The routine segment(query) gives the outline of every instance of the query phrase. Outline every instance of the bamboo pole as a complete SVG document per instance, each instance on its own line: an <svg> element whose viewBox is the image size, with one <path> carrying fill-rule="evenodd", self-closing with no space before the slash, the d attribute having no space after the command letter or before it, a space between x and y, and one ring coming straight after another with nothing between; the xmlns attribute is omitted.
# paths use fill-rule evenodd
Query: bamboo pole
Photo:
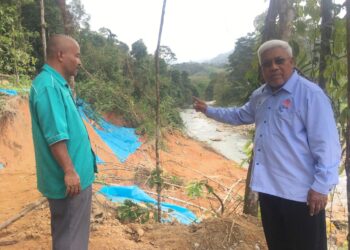
<svg viewBox="0 0 350 250"><path fill-rule="evenodd" d="M347 113L347 117L346 138L346 154L345 167L347 179L347 199L348 225L348 232L347 239L349 243L350 241L350 115L348 111ZM346 21L347 43L347 57L348 71L347 94L347 98L348 110L350 106L350 0L346 0L345 4L346 6ZM350 244L348 244L348 250L350 250Z"/></svg>
<svg viewBox="0 0 350 250"><path fill-rule="evenodd" d="M166 4L166 0L163 0L163 6L162 10L160 26L159 30L157 47L155 55L155 59L156 81L156 96L157 100L156 107L156 139L155 143L156 155L156 164L157 186L157 199L158 213L158 217L157 219L160 224L161 221L161 208L160 204L162 184L161 183L161 179L160 174L161 176L160 159L159 155L160 133L160 93L159 72L159 60L160 44L163 26L164 20L165 10Z"/></svg>

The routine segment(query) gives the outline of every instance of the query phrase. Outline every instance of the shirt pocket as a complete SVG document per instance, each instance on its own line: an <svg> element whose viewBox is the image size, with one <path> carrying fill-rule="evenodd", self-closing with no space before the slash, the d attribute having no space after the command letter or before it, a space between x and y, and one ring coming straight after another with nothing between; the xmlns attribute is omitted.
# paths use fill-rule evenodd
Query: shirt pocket
<svg viewBox="0 0 350 250"><path fill-rule="evenodd" d="M291 123L292 122L295 115L295 114L294 110L288 110L282 109L281 111L280 107L276 112L276 119L280 121L281 122Z"/></svg>
<svg viewBox="0 0 350 250"><path fill-rule="evenodd" d="M279 107L275 112L273 116L273 126L271 127L272 133L279 136L284 138L289 136L294 133L295 129L294 122L296 114L294 110L292 109L282 109L282 111Z"/></svg>

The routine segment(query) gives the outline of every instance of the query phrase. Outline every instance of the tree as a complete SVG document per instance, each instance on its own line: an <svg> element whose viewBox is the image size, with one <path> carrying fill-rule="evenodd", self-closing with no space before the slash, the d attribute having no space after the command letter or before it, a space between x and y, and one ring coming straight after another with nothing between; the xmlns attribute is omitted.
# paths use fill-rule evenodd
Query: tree
<svg viewBox="0 0 350 250"><path fill-rule="evenodd" d="M41 32L42 42L43 50L44 60L45 62L47 58L46 51L46 28L45 17L45 13L44 0L39 0L40 2L40 8L41 26Z"/></svg>
<svg viewBox="0 0 350 250"><path fill-rule="evenodd" d="M345 165L347 180L347 192L348 222L348 234L347 239L349 243L350 241L350 116L349 112L347 112L347 116L346 143L346 158ZM350 0L346 0L345 4L346 6L346 23L347 43L347 101L348 109L350 106ZM350 244L348 244L348 249L350 250Z"/></svg>
<svg viewBox="0 0 350 250"><path fill-rule="evenodd" d="M221 91L222 93L222 98L215 93L215 99L219 101L220 105L226 105L231 104L240 105L247 101L250 95L261 83L257 80L257 73L258 71L256 53L256 47L258 42L258 38L256 33L250 33L243 37L239 38L236 43L234 52L229 56L228 75L228 80L230 83L228 87L225 91Z"/></svg>
<svg viewBox="0 0 350 250"><path fill-rule="evenodd" d="M265 20L265 24L263 28L262 37L262 44L265 40L266 41L273 38L277 38L277 29L276 20L278 15L279 5L279 0L270 0L269 6Z"/></svg>
<svg viewBox="0 0 350 250"><path fill-rule="evenodd" d="M292 22L294 19L294 11L291 0L271 0L265 21L264 28L262 34L262 39L261 43L271 39L282 39L288 41L291 36L292 32ZM253 157L253 153L252 153L248 169L246 185L245 189L244 206L243 212L252 215L257 216L258 212L258 196L249 188L250 182L250 178L252 170ZM260 68L258 70L259 80L262 80L262 76Z"/></svg>
<svg viewBox="0 0 350 250"><path fill-rule="evenodd" d="M142 39L140 39L133 43L131 47L132 47L131 54L137 61L139 61L146 57L148 55L147 48L144 43Z"/></svg>
<svg viewBox="0 0 350 250"><path fill-rule="evenodd" d="M62 17L64 30L64 34L71 34L72 32L71 26L69 22L66 7L66 1L64 0L55 0L57 3L60 9Z"/></svg>
<svg viewBox="0 0 350 250"><path fill-rule="evenodd" d="M326 85L325 71L326 69L327 61L327 57L331 57L331 49L330 44L332 36L333 19L332 16L332 0L322 0L321 3L321 16L322 20L320 29L321 31L321 41L320 50L319 73L319 86L323 89L325 89Z"/></svg>
<svg viewBox="0 0 350 250"><path fill-rule="evenodd" d="M278 33L281 40L289 41L291 37L292 33L292 29L293 23L295 16L295 11L293 7L292 6L293 0L279 0L279 9L278 13L279 19L279 31Z"/></svg>
<svg viewBox="0 0 350 250"><path fill-rule="evenodd" d="M176 61L177 59L175 53L173 53L171 49L169 48L171 47L165 46L160 46L160 58L161 58L168 64L170 64Z"/></svg>
<svg viewBox="0 0 350 250"><path fill-rule="evenodd" d="M161 221L161 197L162 185L161 176L160 159L159 152L160 146L159 148L160 142L160 125L161 127L160 118L160 94L159 71L159 67L160 49L160 45L164 19L166 4L166 0L163 0L163 6L162 10L160 26L159 31L157 47L155 55L155 62L156 84L156 100L157 98L156 107L156 138L155 142L156 160L156 166L157 188L157 206L158 208L157 217L159 224Z"/></svg>
<svg viewBox="0 0 350 250"><path fill-rule="evenodd" d="M36 33L27 31L22 25L21 20L22 1L10 1L7 3L7 1L0 3L0 15L1 19L0 26L0 72L7 74L16 76L16 81L19 82L20 75L31 74L34 72L34 67L36 60L32 55L33 48L28 41L31 38L36 37Z"/></svg>

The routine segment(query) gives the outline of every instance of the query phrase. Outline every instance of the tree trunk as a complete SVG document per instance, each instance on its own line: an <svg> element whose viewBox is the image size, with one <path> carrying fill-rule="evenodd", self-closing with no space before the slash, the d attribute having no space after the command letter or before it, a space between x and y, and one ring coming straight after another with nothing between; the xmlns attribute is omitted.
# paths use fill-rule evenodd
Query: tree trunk
<svg viewBox="0 0 350 250"><path fill-rule="evenodd" d="M279 0L279 35L280 39L285 41L289 41L292 33L292 23L295 17L295 12L293 7L292 6L291 0Z"/></svg>
<svg viewBox="0 0 350 250"><path fill-rule="evenodd" d="M166 0L163 0L163 5L161 17L161 21L159 31L157 47L155 54L155 61L156 83L156 96L157 100L156 105L156 137L155 141L156 157L156 167L157 189L157 200L158 214L157 219L160 224L161 220L161 205L160 205L162 186L161 175L160 158L159 154L160 136L160 94L159 71L159 62L160 44L163 26L165 12L166 4Z"/></svg>
<svg viewBox="0 0 350 250"><path fill-rule="evenodd" d="M269 6L267 14L265 21L264 28L262 32L262 38L261 43L274 38L278 38L276 24L280 5L279 0L271 0ZM258 216L258 197L257 193L253 192L250 188L251 175L253 170L253 154L252 154L249 165L248 170L246 181L244 200L244 206L243 211L245 214L249 214L253 216ZM259 68L258 77L260 82L264 82L262 75L260 66Z"/></svg>
<svg viewBox="0 0 350 250"><path fill-rule="evenodd" d="M69 23L67 18L66 5L66 1L64 0L56 0L57 3L60 9L63 22L64 28L64 33L68 35L70 32Z"/></svg>
<svg viewBox="0 0 350 250"><path fill-rule="evenodd" d="M347 239L349 243L350 241L350 115L348 111L347 115L347 119L346 140L346 154L345 167L347 179L347 194L348 226L348 232ZM350 106L350 0L345 1L346 9L346 19L347 41L347 64L348 68L347 70L348 76L347 97L348 110ZM350 244L348 244L348 249L350 250Z"/></svg>
<svg viewBox="0 0 350 250"><path fill-rule="evenodd" d="M292 31L292 24L295 15L291 0L271 0L265 21L264 27L262 35L262 43L271 39L280 39L288 41L290 39ZM258 195L249 188L250 184L253 165L253 153L252 155L248 170L246 182L244 202L244 207L243 212L250 215L257 216L258 212ZM264 81L262 75L260 66L259 68L258 76L261 83ZM277 15L279 18L279 28L277 31Z"/></svg>
<svg viewBox="0 0 350 250"><path fill-rule="evenodd" d="M67 35L71 35L72 31L70 28L70 22L68 21L68 17L66 7L66 1L64 0L56 0L56 2L58 5L60 9L63 22L64 28L64 33ZM74 76L71 76L68 82L73 94L74 99L76 96L75 85L75 81Z"/></svg>
<svg viewBox="0 0 350 250"><path fill-rule="evenodd" d="M277 35L276 20L278 15L279 5L279 0L271 0L269 6L266 18L265 19L265 23L264 28L262 34L262 43L266 41L274 38L278 38Z"/></svg>
<svg viewBox="0 0 350 250"><path fill-rule="evenodd" d="M321 25L321 38L320 51L319 74L319 86L323 89L327 88L326 87L326 82L325 73L327 62L327 57L331 55L330 40L331 42L332 32L333 23L332 12L332 0L322 0L321 3L321 20L322 18Z"/></svg>
<svg viewBox="0 0 350 250"><path fill-rule="evenodd" d="M244 198L244 202L243 213L258 217L258 195L257 193L252 191L249 186L252 172L253 158L253 154L250 160L246 181L245 192Z"/></svg>
<svg viewBox="0 0 350 250"><path fill-rule="evenodd" d="M40 7L41 25L41 34L43 49L44 62L46 62L47 58L46 49L46 28L45 17L45 13L44 0L40 0Z"/></svg>
<svg viewBox="0 0 350 250"><path fill-rule="evenodd" d="M279 1L281 0L271 0L269 6L265 20L264 29L263 27L262 35L261 44L268 40L272 39L276 39L278 38L277 33L277 28L276 24L279 8ZM258 71L258 79L261 84L264 80L262 76L261 69L259 66ZM249 181L248 178L247 181Z"/></svg>

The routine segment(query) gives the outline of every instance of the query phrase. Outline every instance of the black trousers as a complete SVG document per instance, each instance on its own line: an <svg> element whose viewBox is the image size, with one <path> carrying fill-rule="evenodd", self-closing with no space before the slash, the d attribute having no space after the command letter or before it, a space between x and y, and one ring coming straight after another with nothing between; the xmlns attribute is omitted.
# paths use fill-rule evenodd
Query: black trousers
<svg viewBox="0 0 350 250"><path fill-rule="evenodd" d="M262 220L265 236L269 250L327 250L326 224L325 219L325 210L322 210L319 214L312 216L309 215L309 209L306 203L293 201L270 195L262 193L259 193L259 198Z"/></svg>

